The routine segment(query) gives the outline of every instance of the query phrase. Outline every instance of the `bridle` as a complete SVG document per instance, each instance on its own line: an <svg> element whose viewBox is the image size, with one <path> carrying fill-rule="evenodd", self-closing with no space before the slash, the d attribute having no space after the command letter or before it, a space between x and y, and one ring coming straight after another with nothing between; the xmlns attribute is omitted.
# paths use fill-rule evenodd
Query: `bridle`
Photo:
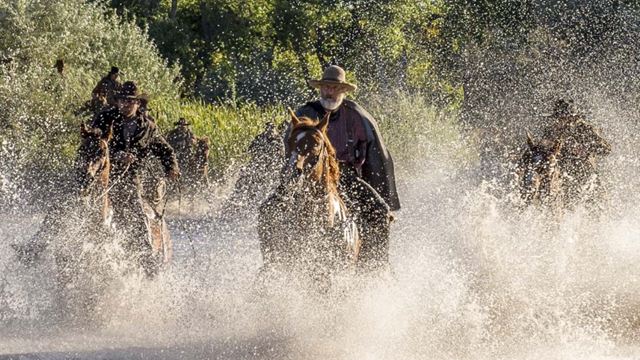
<svg viewBox="0 0 640 360"><path fill-rule="evenodd" d="M315 127L309 127L302 127L295 129L296 137L295 146L294 146L289 159L289 166L293 167L298 156L297 147L300 141L307 137L310 131L314 133L319 135L322 140L320 143L321 147L320 152L318 155L318 161L312 164L311 170L318 166L319 160L328 156L328 151L326 145L328 141L324 133ZM293 137L293 131L291 135Z"/></svg>

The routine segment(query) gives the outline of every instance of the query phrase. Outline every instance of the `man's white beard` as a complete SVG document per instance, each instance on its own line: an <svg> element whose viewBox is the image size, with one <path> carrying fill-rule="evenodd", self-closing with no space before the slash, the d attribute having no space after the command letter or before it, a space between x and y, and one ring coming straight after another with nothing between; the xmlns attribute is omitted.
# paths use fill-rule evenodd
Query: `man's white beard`
<svg viewBox="0 0 640 360"><path fill-rule="evenodd" d="M343 102L344 96L339 96L336 100L324 98L322 96L320 99L321 105L327 110L332 111L337 109L341 104Z"/></svg>

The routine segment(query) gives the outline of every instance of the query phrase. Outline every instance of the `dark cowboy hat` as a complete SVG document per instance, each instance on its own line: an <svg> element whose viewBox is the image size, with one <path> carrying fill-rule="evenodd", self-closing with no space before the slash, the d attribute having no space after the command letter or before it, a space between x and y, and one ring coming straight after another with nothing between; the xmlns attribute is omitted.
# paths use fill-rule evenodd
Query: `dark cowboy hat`
<svg viewBox="0 0 640 360"><path fill-rule="evenodd" d="M125 75L121 72L120 72L119 68L114 66L112 66L110 71L109 74L110 75L114 74L121 75Z"/></svg>
<svg viewBox="0 0 640 360"><path fill-rule="evenodd" d="M566 100L561 98L555 101L553 109L551 113L543 114L543 116L548 117L558 117L574 116L579 114L576 107L572 99Z"/></svg>
<svg viewBox="0 0 640 360"><path fill-rule="evenodd" d="M337 85L342 87L346 92L350 92L356 90L357 86L353 84L346 82L346 74L344 70L340 67L336 65L332 65L325 69L322 78L319 80L308 80L309 85L315 88L319 88L323 85Z"/></svg>
<svg viewBox="0 0 640 360"><path fill-rule="evenodd" d="M181 117L178 121L174 123L174 125L179 126L188 126L192 125L190 123L186 121L186 119Z"/></svg>
<svg viewBox="0 0 640 360"><path fill-rule="evenodd" d="M119 90L117 94L115 95L116 99L135 99L140 100L144 103L148 103L149 99L148 94L141 94L135 82L131 81L126 81L128 82L123 83Z"/></svg>

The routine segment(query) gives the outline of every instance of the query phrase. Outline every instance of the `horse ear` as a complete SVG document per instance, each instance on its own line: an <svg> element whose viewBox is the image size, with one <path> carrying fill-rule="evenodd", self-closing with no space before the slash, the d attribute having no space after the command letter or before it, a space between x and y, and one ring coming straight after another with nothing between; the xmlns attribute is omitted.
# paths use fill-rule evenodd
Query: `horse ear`
<svg viewBox="0 0 640 360"><path fill-rule="evenodd" d="M530 149L534 147L534 144L531 133L527 130L526 132L527 136L527 144Z"/></svg>
<svg viewBox="0 0 640 360"><path fill-rule="evenodd" d="M288 108L288 110L291 116L292 125L294 126L300 123L300 121L298 117L295 114L291 108Z"/></svg>
<svg viewBox="0 0 640 360"><path fill-rule="evenodd" d="M326 114L316 127L316 128L320 130L321 132L326 133L328 126L331 113L329 112L326 113Z"/></svg>
<svg viewBox="0 0 640 360"><path fill-rule="evenodd" d="M201 145L207 145L207 147L210 143L210 140L208 136L200 136L202 137L197 137L197 143Z"/></svg>
<svg viewBox="0 0 640 360"><path fill-rule="evenodd" d="M80 133L83 138L88 136L88 129L85 123L81 123L80 128Z"/></svg>

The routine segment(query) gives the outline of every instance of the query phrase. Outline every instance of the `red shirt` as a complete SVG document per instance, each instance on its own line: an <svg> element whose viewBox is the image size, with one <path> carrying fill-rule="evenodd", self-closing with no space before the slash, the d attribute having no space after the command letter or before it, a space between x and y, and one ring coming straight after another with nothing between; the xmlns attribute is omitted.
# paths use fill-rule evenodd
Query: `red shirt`
<svg viewBox="0 0 640 360"><path fill-rule="evenodd" d="M331 115L327 133L330 140L336 151L336 156L339 162L346 162L360 168L366 159L367 140L366 132L359 115L354 111L343 104L335 111ZM347 122L351 127L351 137L353 142L350 147L348 143L349 137L349 133L347 130ZM346 121L349 116L351 121Z"/></svg>

